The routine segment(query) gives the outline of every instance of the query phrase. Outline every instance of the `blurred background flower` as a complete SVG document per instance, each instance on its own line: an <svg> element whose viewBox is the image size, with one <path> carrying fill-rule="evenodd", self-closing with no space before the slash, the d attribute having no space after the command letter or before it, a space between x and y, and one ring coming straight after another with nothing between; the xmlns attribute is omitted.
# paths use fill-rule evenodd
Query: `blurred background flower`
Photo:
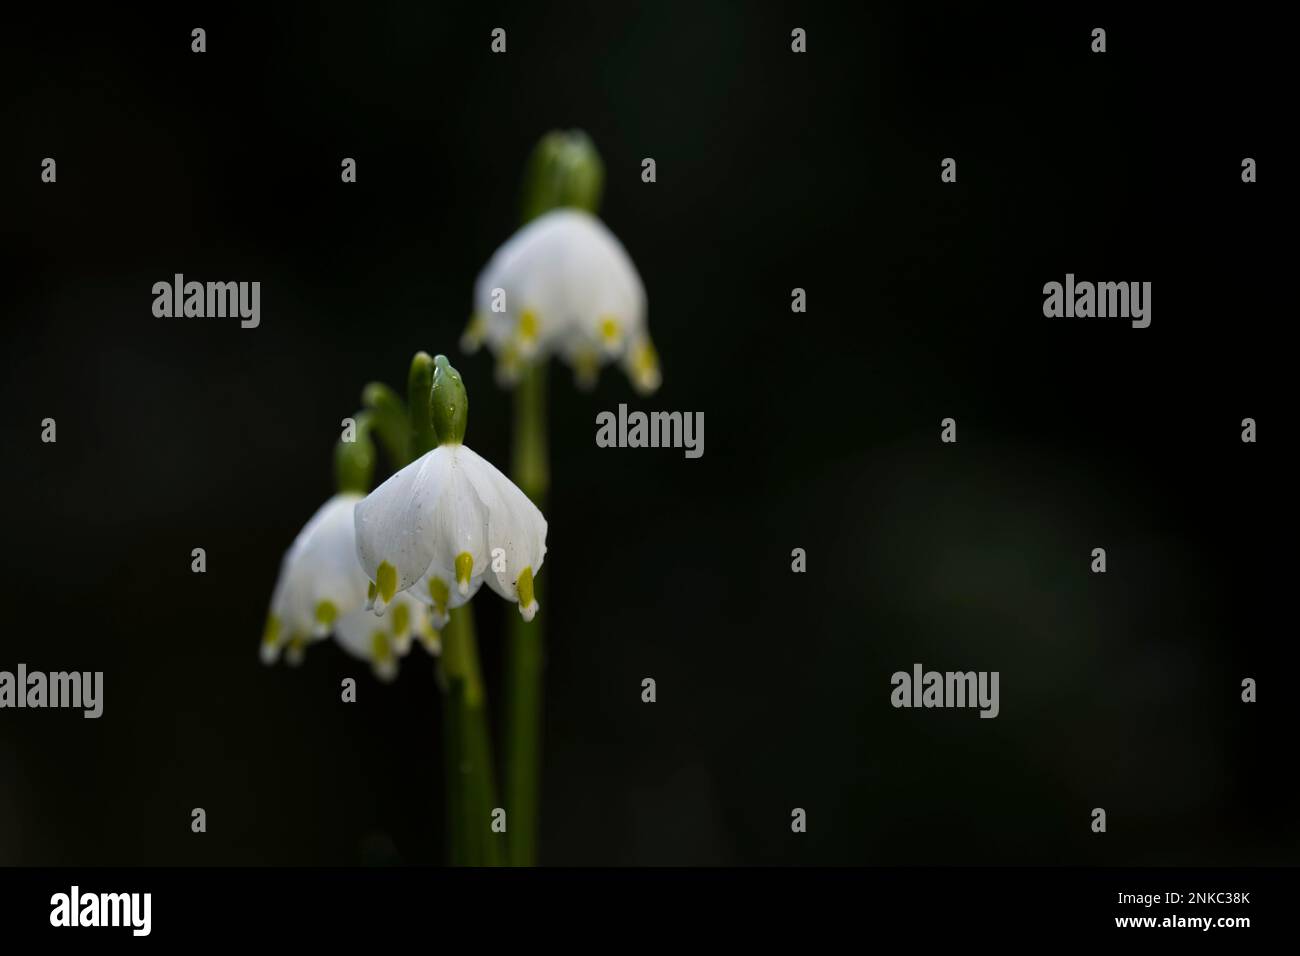
<svg viewBox="0 0 1300 956"><path fill-rule="evenodd" d="M641 279L622 245L599 219L579 209L562 208L547 212L522 227L493 256L476 281L474 291L474 315L462 339L462 347L471 352L486 341L497 358L497 381L508 386L517 383L527 363L558 356L573 368L577 384L588 389L595 385L600 366L611 361L621 361L639 391L650 392L659 385L659 366L646 327L646 295Z"/></svg>

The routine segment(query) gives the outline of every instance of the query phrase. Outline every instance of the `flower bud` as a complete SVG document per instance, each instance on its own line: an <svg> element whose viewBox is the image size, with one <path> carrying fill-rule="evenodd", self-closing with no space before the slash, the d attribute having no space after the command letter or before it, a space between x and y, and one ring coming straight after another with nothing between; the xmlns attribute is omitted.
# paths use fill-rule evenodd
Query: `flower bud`
<svg viewBox="0 0 1300 956"><path fill-rule="evenodd" d="M527 164L524 182L523 219L525 223L553 209L572 207L594 214L598 209L603 189L604 171L603 163L591 139L581 130L553 131L545 135L534 149Z"/></svg>

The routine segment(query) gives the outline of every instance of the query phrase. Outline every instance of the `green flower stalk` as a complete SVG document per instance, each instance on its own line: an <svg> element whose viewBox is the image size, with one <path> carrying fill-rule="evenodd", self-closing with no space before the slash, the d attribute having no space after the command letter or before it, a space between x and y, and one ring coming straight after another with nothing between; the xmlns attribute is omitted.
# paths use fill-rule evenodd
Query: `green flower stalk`
<svg viewBox="0 0 1300 956"><path fill-rule="evenodd" d="M541 621L527 622L512 616L508 623L505 678L506 710L505 739L505 797L513 817L508 846L510 864L517 866L535 866L537 859L541 761L543 733L544 631ZM512 475L520 487L539 508L545 508L549 484L549 469L546 418L547 406L546 365L534 364L527 369L515 393Z"/></svg>
<svg viewBox="0 0 1300 956"><path fill-rule="evenodd" d="M414 456L412 449L412 428L410 418L400 397L388 385L373 381L362 390L362 401L371 420L372 429L387 453L392 467L400 467L410 462Z"/></svg>
<svg viewBox="0 0 1300 956"><path fill-rule="evenodd" d="M448 795L450 861L453 865L498 866L506 859L501 835L491 832L491 816L498 804L488 720L486 694L481 675L471 606L467 605L451 610L449 622L442 633L441 681L445 689L446 711L444 726L444 748Z"/></svg>
<svg viewBox="0 0 1300 956"><path fill-rule="evenodd" d="M473 865L493 865L504 860L504 836L491 832L491 814L498 806L487 713L487 695L482 681L470 601L482 585L517 604L520 620L532 621L538 610L535 581L545 556L546 521L539 509L508 478L464 444L470 403L461 376L445 357L416 354L408 380L408 412L411 422L411 450L417 456L355 507L357 555L370 582L368 606L378 614L410 594L428 607L433 624L441 630L443 684L446 689L447 712L445 744L452 862Z"/></svg>
<svg viewBox="0 0 1300 956"><path fill-rule="evenodd" d="M544 508L550 485L547 440L547 360L553 355L571 366L579 388L593 388L603 364L621 363L638 392L649 393L660 385L658 358L646 326L646 291L627 251L597 216L604 180L604 164L590 139L581 131L552 132L543 137L528 160L524 180L523 225L493 256L475 282L473 314L460 343L467 352L487 345L497 358L497 382L515 389L512 478L539 508ZM505 797L510 816L509 854L512 865L532 865L537 859L544 650L542 624L511 618L506 654Z"/></svg>
<svg viewBox="0 0 1300 956"><path fill-rule="evenodd" d="M371 415L366 412L360 412L354 417L350 435L344 435L336 445L335 458L336 484L339 492L364 495L370 488L375 465L375 449L370 437L371 427Z"/></svg>
<svg viewBox="0 0 1300 956"><path fill-rule="evenodd" d="M408 378L408 392L409 412L412 426L411 449L411 459L419 458L438 444L432 416L432 391L435 368L433 359L425 352L421 351L413 357Z"/></svg>

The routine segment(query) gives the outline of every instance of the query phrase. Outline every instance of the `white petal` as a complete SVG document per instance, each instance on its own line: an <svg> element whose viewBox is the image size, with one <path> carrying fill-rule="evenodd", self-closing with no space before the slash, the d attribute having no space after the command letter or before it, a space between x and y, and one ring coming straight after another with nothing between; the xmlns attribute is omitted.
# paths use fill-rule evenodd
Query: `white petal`
<svg viewBox="0 0 1300 956"><path fill-rule="evenodd" d="M463 450L474 457L465 461L465 469L481 499L488 507L487 541L489 549L489 572L485 578L490 588L508 600L519 600L517 585L520 574L528 568L535 577L541 567L546 550L545 541L548 524L539 509L514 483L491 464L467 448ZM504 553L495 555L498 548Z"/></svg>
<svg viewBox="0 0 1300 956"><path fill-rule="evenodd" d="M384 621L362 610L340 619L335 629L335 638L338 644L352 656L367 661L371 659L375 635L387 637L388 632Z"/></svg>
<svg viewBox="0 0 1300 956"><path fill-rule="evenodd" d="M362 496L354 494L339 494L331 498L315 513L295 539L282 561L280 574L273 592L270 613L275 620L274 639L263 642L263 659L274 659L281 645L324 637L328 632L328 621L318 620L318 613L325 610L338 617L363 606L368 585L356 557L352 511ZM300 650L293 655L300 659Z"/></svg>
<svg viewBox="0 0 1300 956"><path fill-rule="evenodd" d="M482 459L463 445L447 446L449 465L445 489L433 514L432 534L435 541L434 555L424 577L435 577L448 582L452 590L466 601L472 593L471 588L487 572L489 553L486 543L488 524L488 508L477 492L466 470L476 468ZM454 602L447 607L460 606Z"/></svg>
<svg viewBox="0 0 1300 956"><path fill-rule="evenodd" d="M487 545L489 511L469 473L481 467L482 459L465 445L449 447L451 461L448 483L434 517L435 553L428 570L411 592L430 607L434 627L439 629L446 625L447 612L468 602L478 590L490 569L490 550Z"/></svg>
<svg viewBox="0 0 1300 956"><path fill-rule="evenodd" d="M416 584L428 569L437 551L435 514L444 490L448 487L452 460L449 446L439 446L397 472L356 506L355 517L356 551L361 567L370 580L386 585L381 578L390 573L395 577L395 592L405 591ZM381 613L392 594L381 594L374 606ZM392 568L392 572L381 573L381 566Z"/></svg>
<svg viewBox="0 0 1300 956"><path fill-rule="evenodd" d="M408 594L399 592L391 603L388 614L381 619L361 609L339 620L335 630L336 641L352 656L370 663L375 674L380 680L392 680L397 674L398 658L408 652L413 634L420 633L423 641L424 608Z"/></svg>
<svg viewBox="0 0 1300 956"><path fill-rule="evenodd" d="M280 642L276 639L262 641L260 649L260 658L263 664L269 665L274 663L279 659L282 646Z"/></svg>

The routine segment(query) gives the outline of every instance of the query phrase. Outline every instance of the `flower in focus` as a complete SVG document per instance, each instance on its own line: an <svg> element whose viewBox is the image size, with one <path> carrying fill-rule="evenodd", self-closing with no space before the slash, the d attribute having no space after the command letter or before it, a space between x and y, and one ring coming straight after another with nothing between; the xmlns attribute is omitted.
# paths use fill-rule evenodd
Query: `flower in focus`
<svg viewBox="0 0 1300 956"><path fill-rule="evenodd" d="M394 597L408 590L431 608L434 627L442 627L448 611L469 601L484 582L501 597L517 602L525 620L531 620L537 609L532 582L544 559L547 524L539 509L499 470L462 443L440 445L389 478L357 506L355 515L357 551L362 567L375 583L370 590L374 612L382 614Z"/></svg>
<svg viewBox="0 0 1300 956"><path fill-rule="evenodd" d="M396 596L408 591L431 608L433 627L441 628L449 610L468 602L484 582L501 597L518 603L522 617L530 621L538 608L532 583L545 558L547 523L540 511L518 487L491 464L462 443L468 404L459 376L443 356L437 356L433 392L433 413L440 444L390 477L355 507L356 556L371 581L367 606L382 615Z"/></svg>
<svg viewBox="0 0 1300 956"><path fill-rule="evenodd" d="M525 364L557 355L574 369L576 381L583 387L594 385L601 365L620 361L636 389L644 394L656 390L661 380L657 356L646 327L646 293L638 272L621 243L597 217L579 209L561 208L545 213L521 228L494 254L475 282L474 312L460 344L467 351L474 351L485 342L497 357L497 376L503 385L517 381Z"/></svg>

